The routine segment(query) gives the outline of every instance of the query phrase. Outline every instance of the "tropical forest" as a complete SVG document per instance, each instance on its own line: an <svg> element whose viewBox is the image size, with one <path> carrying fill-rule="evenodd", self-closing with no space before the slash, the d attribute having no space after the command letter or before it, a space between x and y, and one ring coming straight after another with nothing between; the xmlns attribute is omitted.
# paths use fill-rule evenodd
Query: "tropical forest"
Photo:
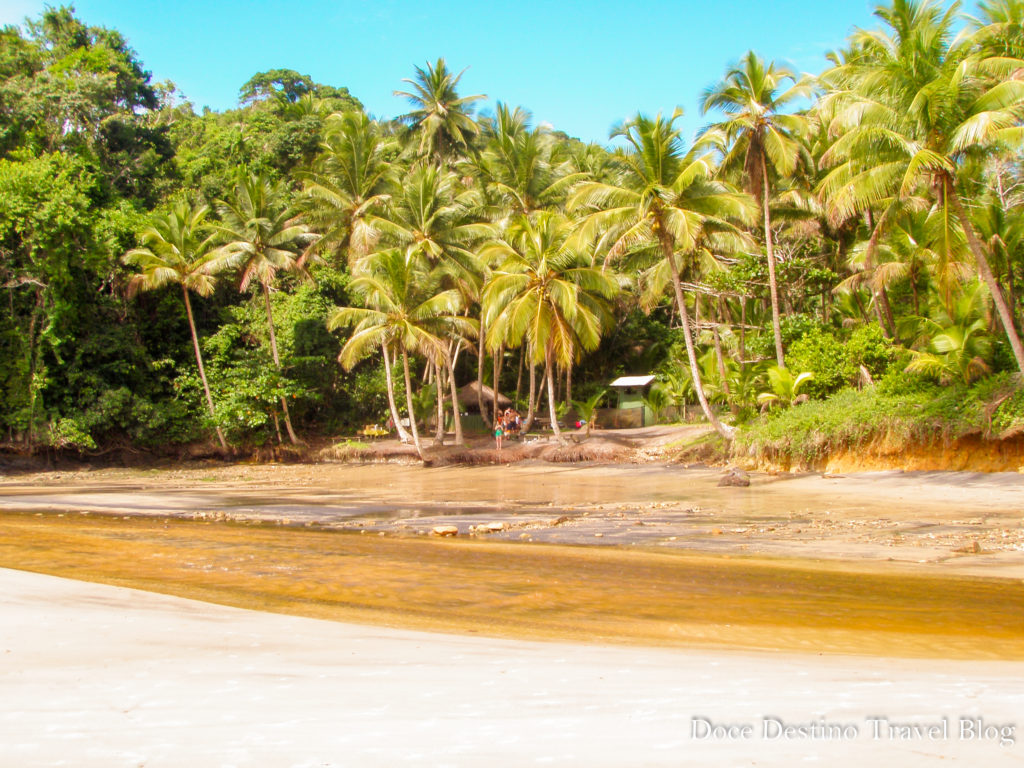
<svg viewBox="0 0 1024 768"><path fill-rule="evenodd" d="M964 440L1009 446L1024 429L1024 0L980 0L974 14L937 0L892 0L876 7L874 28L857 29L810 74L743 50L700 94L703 129L685 136L675 104L689 96L666 92L661 113L623 115L605 144L583 143L495 95L463 92L460 61L410 62L408 79L394 84L408 111L392 121L368 115L356 94L289 69L261 71L239 86L237 109L197 112L171 82L154 82L129 40L60 6L0 32L0 443L7 454L99 456L118 450L170 456L196 445L212 456L316 444L387 424L418 453L432 441L462 445L475 429L488 434L497 390L524 416L524 427L559 439L612 400L608 383L624 375L654 375L644 399L656 421L706 423L704 443L720 454L812 467L832 453L877 445L940 447Z"/></svg>

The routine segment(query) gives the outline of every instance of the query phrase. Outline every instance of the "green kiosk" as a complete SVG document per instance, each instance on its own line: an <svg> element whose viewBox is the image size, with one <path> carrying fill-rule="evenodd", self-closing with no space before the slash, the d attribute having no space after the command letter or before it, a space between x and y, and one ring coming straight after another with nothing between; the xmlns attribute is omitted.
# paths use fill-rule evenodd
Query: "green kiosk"
<svg viewBox="0 0 1024 768"><path fill-rule="evenodd" d="M609 386L617 393L616 413L614 420L615 426L624 427L640 427L647 426L647 421L653 421L653 415L642 400L647 394L649 388L655 379L655 375L642 375L640 376L625 376L612 381Z"/></svg>

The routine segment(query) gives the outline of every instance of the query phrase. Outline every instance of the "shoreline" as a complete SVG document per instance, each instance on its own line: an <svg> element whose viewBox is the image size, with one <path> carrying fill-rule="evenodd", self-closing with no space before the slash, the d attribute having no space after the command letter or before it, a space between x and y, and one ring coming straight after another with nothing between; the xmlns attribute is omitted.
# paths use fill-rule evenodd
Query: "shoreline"
<svg viewBox="0 0 1024 768"><path fill-rule="evenodd" d="M400 538L429 536L436 527L453 527L459 537L664 550L721 555L811 558L858 563L904 563L923 571L989 577L1024 578L1024 478L1015 473L869 473L845 475L751 473L749 487L717 487L723 471L659 465L561 465L526 463L514 465L428 468L401 465L291 464L204 466L166 470L104 470L46 473L0 480L0 511L125 515L267 523L288 527L356 532Z"/></svg>
<svg viewBox="0 0 1024 768"><path fill-rule="evenodd" d="M907 566L777 558L742 557L618 548L464 540L385 539L335 532L281 529L275 526L112 517L52 518L22 514L0 517L0 568L65 577L267 612L371 625L508 638L637 646L785 652L814 649L817 653L897 657L1024 660L1024 587L1021 580L921 573Z"/></svg>
<svg viewBox="0 0 1024 768"><path fill-rule="evenodd" d="M1024 485L1016 475L751 476L750 488L717 487L720 471L657 467L573 466L421 467L318 465L263 465L151 472L115 470L0 482L0 566L73 576L247 607L337 619L451 630L554 639L590 637L616 642L795 649L922 656L1024 658L1024 627L1015 623L1024 613ZM455 537L434 534L447 526ZM1022 606L1004 614L1019 597Z"/></svg>
<svg viewBox="0 0 1024 768"><path fill-rule="evenodd" d="M738 466L752 472L775 474L905 472L969 472L1024 475L1024 439L1019 433L987 437L973 433L953 438L938 438L930 442L898 440L882 434L856 446L840 447L809 460L800 460L769 446L755 455L728 452L707 424L677 424L623 429L563 430L563 441L556 441L549 431L532 432L523 438L506 441L502 451L497 451L490 436L468 435L464 445L455 445L451 433L440 446L427 437L421 461L412 445L391 437L367 439L358 436L313 439L310 443L270 445L224 455L211 442L183 446L171 456L126 448L95 456L58 453L55 457L23 454L10 444L0 444L0 478L57 472L98 471L106 469L164 470L201 463L209 465L339 464L356 465L375 463L436 468L448 466L499 466L542 463L554 467L567 465L717 467Z"/></svg>

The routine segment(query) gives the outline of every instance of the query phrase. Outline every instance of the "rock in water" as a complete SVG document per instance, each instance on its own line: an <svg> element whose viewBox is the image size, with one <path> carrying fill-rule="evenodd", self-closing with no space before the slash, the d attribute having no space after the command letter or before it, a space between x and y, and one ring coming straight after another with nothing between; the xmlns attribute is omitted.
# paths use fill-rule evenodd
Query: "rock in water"
<svg viewBox="0 0 1024 768"><path fill-rule="evenodd" d="M733 468L724 476L723 476L717 485L720 487L748 487L750 483L749 475L744 470L737 468Z"/></svg>
<svg viewBox="0 0 1024 768"><path fill-rule="evenodd" d="M458 533L458 528L453 525L441 525L433 527L432 532L433 535L440 536L456 536Z"/></svg>

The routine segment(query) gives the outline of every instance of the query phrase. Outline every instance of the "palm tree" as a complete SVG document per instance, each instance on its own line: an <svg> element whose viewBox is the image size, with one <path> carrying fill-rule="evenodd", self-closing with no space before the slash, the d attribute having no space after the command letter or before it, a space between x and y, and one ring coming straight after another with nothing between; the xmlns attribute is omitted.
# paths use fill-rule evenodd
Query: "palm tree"
<svg viewBox="0 0 1024 768"><path fill-rule="evenodd" d="M927 277L935 282L948 304L955 289L970 278L970 264L961 260L966 254L966 246L962 232L949 228L951 223L941 208L929 210L912 211L893 219L885 229L884 236L875 243L869 240L858 243L850 254L850 266L864 270L839 284L838 289L852 288L869 278L875 295L906 280L911 290L913 314L918 315L921 311L920 287ZM868 257L867 251L873 247L875 252L870 258L874 266L872 275L865 268Z"/></svg>
<svg viewBox="0 0 1024 768"><path fill-rule="evenodd" d="M687 305L682 289L680 257L693 257L713 231L734 229L729 222L749 219L750 206L743 196L722 182L713 180L715 168L710 155L697 146L685 153L675 121L683 114L678 108L667 121L659 115L654 119L639 115L616 130L612 135L624 138L629 146L615 155L619 173L612 182L586 182L580 185L569 201L569 209L587 213L578 235L584 241L597 238L597 251L607 250L607 261L638 251L654 251L667 266L682 327L695 392L708 421L725 438L732 439L733 429L721 423L710 407L702 387Z"/></svg>
<svg viewBox="0 0 1024 768"><path fill-rule="evenodd" d="M972 22L978 33L973 40L986 55L1003 56L1014 58L1024 58L1024 0L981 0L977 3L980 16Z"/></svg>
<svg viewBox="0 0 1024 768"><path fill-rule="evenodd" d="M302 272L303 264L298 255L313 238L307 227L296 220L288 200L286 187L280 182L274 182L262 174L245 174L234 185L232 198L217 205L222 221L214 226L217 236L225 243L218 250L214 263L218 266L228 266L242 270L239 291L245 291L254 280L260 284L264 298L273 360L278 371L282 370L273 318L270 290L279 272ZM289 439L294 444L299 443L292 426L286 398L282 395L281 403Z"/></svg>
<svg viewBox="0 0 1024 768"><path fill-rule="evenodd" d="M936 300L931 317L912 317L906 319L906 324L915 326L913 358L905 370L936 377L943 385L955 380L968 384L990 371L988 362L992 352L992 347L985 296L980 283L975 282L963 289L951 303Z"/></svg>
<svg viewBox="0 0 1024 768"><path fill-rule="evenodd" d="M501 202L501 216L528 215L536 210L553 208L564 201L566 191L587 175L576 170L565 143L556 141L550 130L543 126L531 127L531 114L520 107L511 110L506 104L498 103L494 118L484 121L485 147L474 167L484 182Z"/></svg>
<svg viewBox="0 0 1024 768"><path fill-rule="evenodd" d="M444 59L440 57L434 65L428 63L425 70L417 66L415 78L402 80L412 86L412 92L395 91L393 95L405 97L414 109L399 118L419 134L419 154L439 163L469 149L468 138L479 134L479 127L472 118L470 106L475 102L486 98L485 94L459 97L456 87L465 70L455 76L448 68Z"/></svg>
<svg viewBox="0 0 1024 768"><path fill-rule="evenodd" d="M408 260L424 259L432 267L438 266L456 282L478 280L478 262L471 247L474 241L489 234L491 230L477 221L473 215L471 195L459 194L458 178L451 172L443 171L433 166L415 167L392 185L385 210L372 217L372 225L381 233L387 249L400 247Z"/></svg>
<svg viewBox="0 0 1024 768"><path fill-rule="evenodd" d="M806 119L799 115L782 113L783 109L810 94L810 84L804 79L798 80L792 71L773 62L766 63L750 50L737 65L729 70L722 81L705 92L702 103L703 113L717 108L727 115L727 120L717 125L730 147L724 165L737 165L741 159L748 190L762 207L777 365L785 367L781 335L775 253L771 227L770 202L772 195L771 172L781 177L792 177L803 156L801 141L808 128ZM782 91L788 80L791 85Z"/></svg>
<svg viewBox="0 0 1024 768"><path fill-rule="evenodd" d="M974 223L979 235L992 258L993 267L997 272L1005 275L1005 284L1007 288L1007 298L1012 316L1018 317L1019 291L1015 282L1015 270L1021 262L1021 255L1024 249L1024 200L1014 203L1012 194L1009 199L991 190L980 199L973 213Z"/></svg>
<svg viewBox="0 0 1024 768"><path fill-rule="evenodd" d="M585 436L589 437L592 428L596 421L598 413L598 405L607 393L607 389L601 389L590 396L587 400L573 400L571 401L575 411L586 426Z"/></svg>
<svg viewBox="0 0 1024 768"><path fill-rule="evenodd" d="M142 270L130 280L128 288L129 295L142 291L154 290L169 284L181 286L199 373L202 382L211 419L216 418L214 405L204 367L189 295L191 290L206 298L213 292L216 281L209 268L213 253L212 238L204 235L207 228L205 220L209 210L207 206L196 206L180 201L167 214L151 216L149 226L139 235L143 246L129 251L122 258L125 263ZM229 450L222 431L217 425L216 432L223 451Z"/></svg>
<svg viewBox="0 0 1024 768"><path fill-rule="evenodd" d="M417 166L401 178L393 181L385 209L370 220L388 248L399 248L410 263L422 263L436 274L443 289L454 288L462 292L464 307L478 295L482 279L482 268L472 248L475 243L493 232L489 227L480 223L475 216L472 195L459 192L458 180L453 173L444 171L435 166ZM437 359L439 381L442 376L442 369L447 368L453 393L458 391L454 381L454 355L450 348ZM457 443L463 443L458 396L453 394L453 418ZM438 418L438 435L443 436L443 419ZM365 261L372 262L379 254L370 254ZM438 398L439 407L443 410L443 401ZM457 348L459 340L451 342Z"/></svg>
<svg viewBox="0 0 1024 768"><path fill-rule="evenodd" d="M595 349L611 318L609 300L618 293L618 285L611 273L591 266L589 258L569 243L572 225L568 218L555 212L538 212L532 217L519 217L501 237L484 246L481 256L500 263L483 290L483 311L488 347L495 351L504 344L515 348L525 343L533 363L545 363L550 423L556 437L560 437L555 406L554 373L555 366L565 369L579 359L583 352Z"/></svg>
<svg viewBox="0 0 1024 768"><path fill-rule="evenodd" d="M377 253L363 261L362 271L350 284L351 291L361 298L366 307L338 307L328 316L327 326L331 331L344 326L354 326L353 334L341 350L339 361L349 370L373 348L393 349L402 357L407 409L410 417L410 428L418 455L422 458L422 450L416 421L410 372L409 352L418 352L430 359L438 359L446 354L445 335L451 333L471 335L475 332L475 323L461 314L463 296L455 289L439 290L438 274L430 272L423 259L407 259L402 249L395 248Z"/></svg>
<svg viewBox="0 0 1024 768"><path fill-rule="evenodd" d="M822 158L832 169L818 186L829 201L834 218L843 219L876 206L882 208L871 241L876 242L887 219L912 195L926 194L953 213L959 221L981 278L989 291L1020 371L1024 374L1024 351L1008 305L962 200L976 164L1008 145L1020 147L1024 134L1020 123L1024 102L1024 83L1011 75L1024 69L1024 60L975 55L971 39L953 38L956 6L946 9L934 0L896 0L891 6L880 6L875 13L889 29L872 32L858 31L854 37L859 52L831 76L846 88L833 96L830 131L836 140Z"/></svg>
<svg viewBox="0 0 1024 768"><path fill-rule="evenodd" d="M319 252L335 247L351 261L368 253L375 247L379 234L373 223L372 214L381 210L388 199L390 166L387 157L392 142L382 138L377 126L363 112L345 112L332 115L327 121L326 134L321 153L312 171L298 174L305 181L304 188L307 197L303 204L306 219L321 235L315 246Z"/></svg>
<svg viewBox="0 0 1024 768"><path fill-rule="evenodd" d="M767 371L768 380L771 389L757 394L757 402L764 407L769 407L776 404L781 404L787 406L792 405L799 395L800 391L804 384L814 379L814 372L802 372L795 375L788 369L778 366L771 366Z"/></svg>

